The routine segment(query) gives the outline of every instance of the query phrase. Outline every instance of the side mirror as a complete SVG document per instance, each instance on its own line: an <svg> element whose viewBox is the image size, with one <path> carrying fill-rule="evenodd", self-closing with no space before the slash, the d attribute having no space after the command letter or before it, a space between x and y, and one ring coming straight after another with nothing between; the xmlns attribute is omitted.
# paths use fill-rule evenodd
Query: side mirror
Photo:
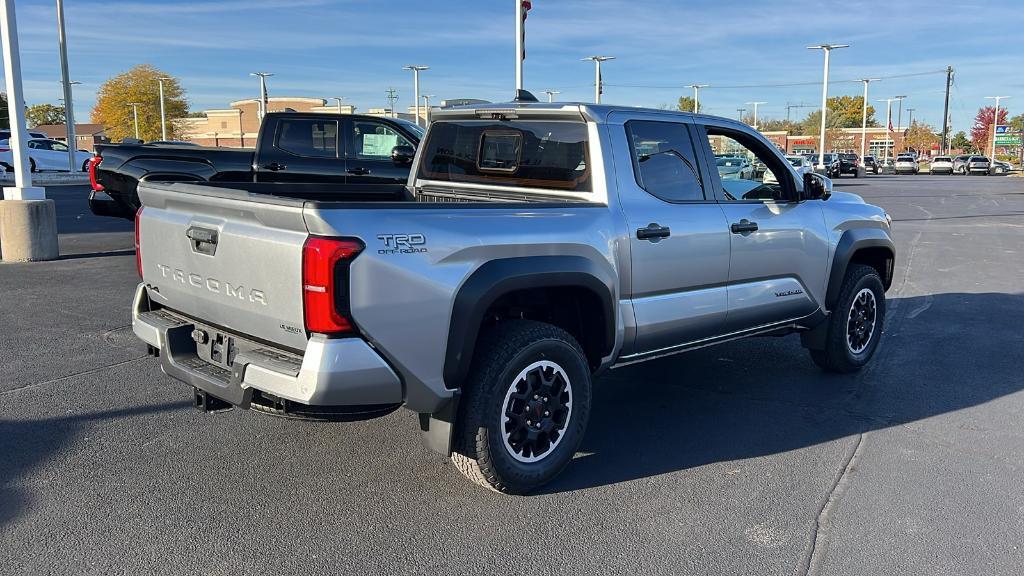
<svg viewBox="0 0 1024 576"><path fill-rule="evenodd" d="M820 199L821 200L826 200L831 196L832 190L832 183L831 179L823 175L814 172L804 173L803 182L803 191L802 198L810 200Z"/></svg>
<svg viewBox="0 0 1024 576"><path fill-rule="evenodd" d="M408 146L396 146L392 148L391 157L392 161L396 164L406 164L411 163L415 154L415 148Z"/></svg>

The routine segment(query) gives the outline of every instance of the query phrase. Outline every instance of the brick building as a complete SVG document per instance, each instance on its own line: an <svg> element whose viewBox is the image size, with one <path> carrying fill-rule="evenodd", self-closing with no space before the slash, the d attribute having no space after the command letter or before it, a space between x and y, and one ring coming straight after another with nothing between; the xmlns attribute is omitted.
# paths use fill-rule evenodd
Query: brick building
<svg viewBox="0 0 1024 576"><path fill-rule="evenodd" d="M865 153L879 157L886 157L886 147L890 158L905 150L902 131L895 130L887 133L886 127L868 127L865 132L867 142L865 148ZM819 151L819 135L793 135L785 131L762 133L772 142L787 153L810 153ZM853 152L859 154L861 149L861 128L844 128L829 130L826 134L826 151ZM921 151L926 154L930 151Z"/></svg>

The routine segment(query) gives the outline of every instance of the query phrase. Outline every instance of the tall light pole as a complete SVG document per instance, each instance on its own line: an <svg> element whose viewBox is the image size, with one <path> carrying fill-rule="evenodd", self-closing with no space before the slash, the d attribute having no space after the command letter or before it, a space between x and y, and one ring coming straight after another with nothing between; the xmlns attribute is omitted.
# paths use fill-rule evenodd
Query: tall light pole
<svg viewBox="0 0 1024 576"><path fill-rule="evenodd" d="M69 171L73 173L76 169L75 152L77 148L73 108L72 84L69 78L69 72L67 50L67 39L65 31L63 0L56 0L58 28L58 36L64 99L64 111L66 127L68 151Z"/></svg>
<svg viewBox="0 0 1024 576"><path fill-rule="evenodd" d="M747 102L746 105L753 105L753 123L752 127L756 130L758 129L758 120L757 122L758 114L758 106L768 102L762 101L757 101L753 102Z"/></svg>
<svg viewBox="0 0 1024 576"><path fill-rule="evenodd" d="M826 131L828 84L830 54L831 50L849 47L849 45L841 44L823 44L807 47L809 49L819 49L824 51L824 66L823 83L821 107L821 118L818 163L817 169L824 170L825 137Z"/></svg>
<svg viewBox="0 0 1024 576"><path fill-rule="evenodd" d="M908 97L905 95L901 95L892 97L899 102L898 113L897 124L896 128L898 132L902 132L902 112L903 100Z"/></svg>
<svg viewBox="0 0 1024 576"><path fill-rule="evenodd" d="M616 59L612 56L591 56L581 59L584 61L593 61L595 64L595 103L600 103L601 99L602 87L601 64L603 62Z"/></svg>
<svg viewBox="0 0 1024 576"><path fill-rule="evenodd" d="M555 90L549 89L544 91L545 94L547 94L549 103L553 102L553 96L561 93L562 92Z"/></svg>
<svg viewBox="0 0 1024 576"><path fill-rule="evenodd" d="M268 98L266 86L266 78L274 75L273 73L265 72L254 72L249 75L260 78L260 92L259 109L258 113L260 124L267 113L268 103Z"/></svg>
<svg viewBox="0 0 1024 576"><path fill-rule="evenodd" d="M430 121L431 108L429 103L430 99L435 95L425 94L422 97L424 101L425 112L424 117L425 115L424 121L425 125L429 125Z"/></svg>
<svg viewBox="0 0 1024 576"><path fill-rule="evenodd" d="M998 124L999 106L1000 99L1007 99L1011 96L986 96L985 99L994 99L995 103L995 106L993 122L992 137L991 154L990 161L995 161L996 137L996 132Z"/></svg>
<svg viewBox="0 0 1024 576"><path fill-rule="evenodd" d="M736 109L739 114L738 120L742 122L743 120L743 114L748 110L745 108L738 108Z"/></svg>
<svg viewBox="0 0 1024 576"><path fill-rule="evenodd" d="M336 100L337 104L337 112L338 114L342 114L342 102L344 98L345 97L332 97L333 100Z"/></svg>
<svg viewBox="0 0 1024 576"><path fill-rule="evenodd" d="M169 138L167 136L166 121L164 85L164 81L170 80L173 78L165 77L158 78L161 122L161 139L165 141Z"/></svg>
<svg viewBox="0 0 1024 576"><path fill-rule="evenodd" d="M403 70L410 70L413 72L414 82L414 99L415 121L417 127L420 123L419 100L420 99L419 88L419 73L429 69L429 66L413 65L408 65L403 67Z"/></svg>
<svg viewBox="0 0 1024 576"><path fill-rule="evenodd" d="M880 80L877 78L865 78L860 80L863 84L863 96L861 142L860 153L862 160L864 156L866 148L866 132L868 92L868 86L870 82L876 81Z"/></svg>
<svg viewBox="0 0 1024 576"><path fill-rule="evenodd" d="M888 142L891 135L890 128L891 130L891 105L895 98L887 98L885 99L880 99L879 102L884 101L887 103L886 123L887 137L884 146L884 160L888 160L890 147ZM894 141L893 146L894 148Z"/></svg>
<svg viewBox="0 0 1024 576"><path fill-rule="evenodd" d="M696 114L699 112L699 89L710 86L707 84L692 84L685 86L693 89L694 93L693 100L694 102L692 112Z"/></svg>
<svg viewBox="0 0 1024 576"><path fill-rule="evenodd" d="M140 139L138 116L137 112L138 108L142 103L136 102L132 102L127 104L132 107L133 113L135 138L138 140Z"/></svg>

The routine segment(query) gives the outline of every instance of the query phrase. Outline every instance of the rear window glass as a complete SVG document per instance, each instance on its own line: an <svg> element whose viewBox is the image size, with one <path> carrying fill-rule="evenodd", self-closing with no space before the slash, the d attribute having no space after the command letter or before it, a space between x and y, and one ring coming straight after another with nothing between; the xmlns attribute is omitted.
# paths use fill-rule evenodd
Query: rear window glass
<svg viewBox="0 0 1024 576"><path fill-rule="evenodd" d="M487 120L469 120L456 122L434 122L423 148L419 177L428 180L528 187L588 193L592 190L587 127L585 123L556 121L502 122Z"/></svg>

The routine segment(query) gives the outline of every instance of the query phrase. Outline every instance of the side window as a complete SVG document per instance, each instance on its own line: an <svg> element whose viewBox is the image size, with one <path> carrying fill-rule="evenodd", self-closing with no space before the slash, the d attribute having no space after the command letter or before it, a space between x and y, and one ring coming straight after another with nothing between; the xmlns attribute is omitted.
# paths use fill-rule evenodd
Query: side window
<svg viewBox="0 0 1024 576"><path fill-rule="evenodd" d="M349 151L349 156L364 160L375 160L390 159L392 150L395 146L405 146L415 148L413 144L393 128L384 123L373 121L358 120L351 122L352 130Z"/></svg>
<svg viewBox="0 0 1024 576"><path fill-rule="evenodd" d="M685 124L670 122L633 120L626 123L626 129L632 152L635 179L638 185L653 196L668 202L700 201L706 198L695 158L693 144Z"/></svg>
<svg viewBox="0 0 1024 576"><path fill-rule="evenodd" d="M65 144L58 142L51 142L50 145L52 150L62 152L67 152L68 148Z"/></svg>
<svg viewBox="0 0 1024 576"><path fill-rule="evenodd" d="M293 119L280 120L277 134L276 147L286 152L305 157L337 158L337 142L338 124L335 120Z"/></svg>
<svg viewBox="0 0 1024 576"><path fill-rule="evenodd" d="M724 199L728 201L787 201L795 196L790 173L772 152L754 137L738 131L720 130L709 125L706 129L710 147L714 153L717 172L724 194Z"/></svg>

